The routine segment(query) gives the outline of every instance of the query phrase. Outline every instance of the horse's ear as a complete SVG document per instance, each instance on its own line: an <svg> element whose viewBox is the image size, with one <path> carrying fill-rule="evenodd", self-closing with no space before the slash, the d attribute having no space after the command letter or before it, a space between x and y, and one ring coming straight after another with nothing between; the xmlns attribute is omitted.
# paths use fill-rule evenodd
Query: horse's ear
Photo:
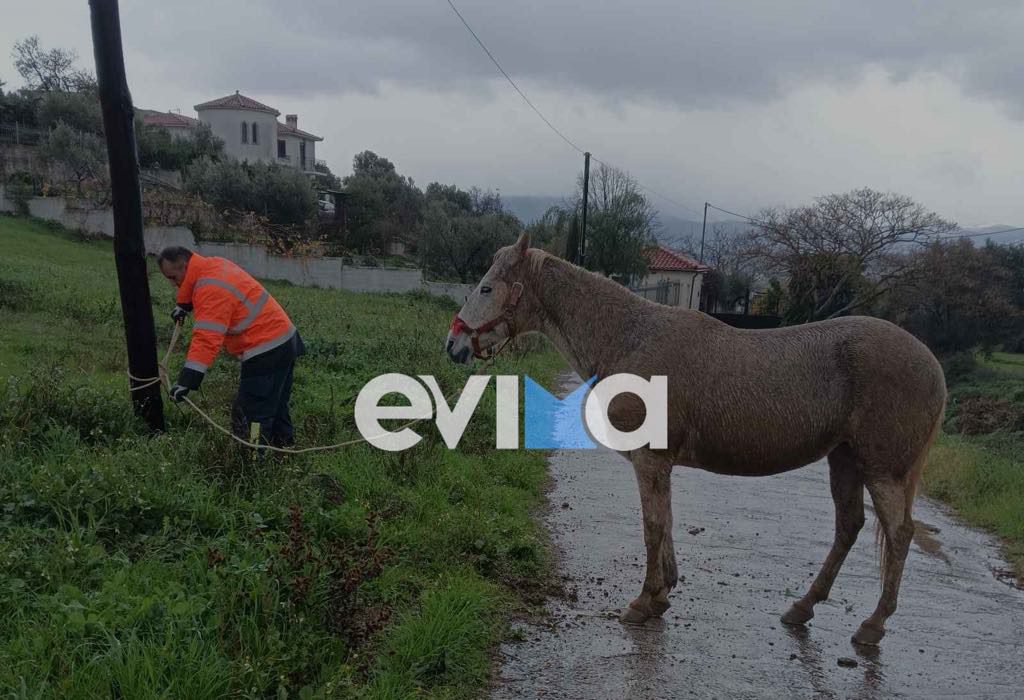
<svg viewBox="0 0 1024 700"><path fill-rule="evenodd" d="M528 231L523 231L516 242L515 246L517 254L521 257L525 255L527 250L530 246L530 237Z"/></svg>

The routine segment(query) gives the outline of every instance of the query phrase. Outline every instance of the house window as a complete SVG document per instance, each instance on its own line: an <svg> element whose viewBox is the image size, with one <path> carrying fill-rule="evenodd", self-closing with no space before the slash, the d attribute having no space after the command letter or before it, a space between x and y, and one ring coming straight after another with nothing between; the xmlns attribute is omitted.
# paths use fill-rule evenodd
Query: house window
<svg viewBox="0 0 1024 700"><path fill-rule="evenodd" d="M241 125L241 143L248 143L248 123L243 121Z"/></svg>
<svg viewBox="0 0 1024 700"><path fill-rule="evenodd" d="M258 137L258 124L254 122L252 125L252 144L259 144Z"/></svg>
<svg viewBox="0 0 1024 700"><path fill-rule="evenodd" d="M277 142L277 153L279 158L287 158L286 146L286 142L280 138Z"/></svg>
<svg viewBox="0 0 1024 700"><path fill-rule="evenodd" d="M300 168L305 171L306 168L306 141L300 141Z"/></svg>

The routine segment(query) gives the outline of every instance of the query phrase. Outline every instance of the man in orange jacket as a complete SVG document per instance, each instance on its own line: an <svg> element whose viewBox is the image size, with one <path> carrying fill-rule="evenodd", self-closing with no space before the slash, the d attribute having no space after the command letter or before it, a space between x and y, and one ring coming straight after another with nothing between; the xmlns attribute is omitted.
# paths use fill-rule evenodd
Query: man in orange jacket
<svg viewBox="0 0 1024 700"><path fill-rule="evenodd" d="M279 446L292 444L294 432L289 413L289 404L295 359L305 353L301 337L281 306L260 283L233 262L219 257L205 257L181 247L169 247L160 252L158 263L162 273L177 287L176 305L170 316L179 323L191 312L195 313L192 336L185 364L170 392L172 400L179 402L191 390L198 388L222 346L241 360L241 374L238 393L232 407L232 429L235 434L250 441Z"/></svg>

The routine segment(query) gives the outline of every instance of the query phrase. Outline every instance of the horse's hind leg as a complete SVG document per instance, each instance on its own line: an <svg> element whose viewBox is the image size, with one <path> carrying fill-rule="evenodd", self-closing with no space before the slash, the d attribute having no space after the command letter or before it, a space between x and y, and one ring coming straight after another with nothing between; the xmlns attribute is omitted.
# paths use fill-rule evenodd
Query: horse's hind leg
<svg viewBox="0 0 1024 700"><path fill-rule="evenodd" d="M636 475L640 491L646 551L646 573L641 593L622 614L621 621L638 625L653 616L659 616L669 607L668 594L677 581L678 577L671 535L672 520L671 505L671 463L643 451L637 451L630 455Z"/></svg>
<svg viewBox="0 0 1024 700"><path fill-rule="evenodd" d="M835 508L835 535L833 544L819 573L804 596L792 606L780 619L785 624L803 624L814 616L813 605L827 599L835 578L864 524L864 502L863 497L864 483L858 466L848 447L840 445L829 454L830 485Z"/></svg>
<svg viewBox="0 0 1024 700"><path fill-rule="evenodd" d="M890 476L868 479L867 487L872 499L881 530L882 540L881 562L882 594L875 610L860 626L851 640L857 644L876 645L885 634L884 622L897 608L897 599L906 557L908 553L914 530L911 509L914 487L913 476L905 482Z"/></svg>

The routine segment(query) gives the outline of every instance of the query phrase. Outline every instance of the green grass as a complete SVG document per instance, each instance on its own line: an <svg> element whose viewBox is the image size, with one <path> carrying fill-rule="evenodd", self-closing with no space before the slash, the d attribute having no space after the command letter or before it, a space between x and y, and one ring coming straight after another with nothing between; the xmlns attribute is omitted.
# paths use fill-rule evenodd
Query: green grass
<svg viewBox="0 0 1024 700"><path fill-rule="evenodd" d="M968 438L963 436L944 435L933 447L923 476L927 494L950 504L968 521L991 531L1004 540L1008 558L1018 578L1024 582L1024 472L1022 444L1017 436L986 436L982 438Z"/></svg>
<svg viewBox="0 0 1024 700"><path fill-rule="evenodd" d="M927 494L951 505L969 522L992 532L1004 541L1008 558L1019 580L1024 583L1024 433L1006 430L984 435L956 435L957 417L970 397L988 397L1009 406L1009 410L1024 412L1024 354L995 352L988 356L979 353L976 357L977 367L966 375L950 382L949 391L947 430L932 449L923 477L923 486ZM980 410L991 404L982 404Z"/></svg>
<svg viewBox="0 0 1024 700"><path fill-rule="evenodd" d="M983 366L1004 377L1024 380L1024 354L1016 353L994 352L987 356L981 353L977 357L978 362Z"/></svg>
<svg viewBox="0 0 1024 700"><path fill-rule="evenodd" d="M412 450L392 455L362 445L330 454L255 460L185 410L167 404L168 434L149 439L131 413L126 387L124 343L110 241L88 242L39 222L0 216L0 694L11 697L440 697L475 697L489 674L490 650L503 633L506 617L540 586L549 569L543 533L529 516L541 502L546 473L541 452L493 450L494 395L486 395L457 451L446 449L432 426L418 430L425 439ZM446 361L440 347L454 305L422 295L367 295L267 284L303 333L309 352L298 364L292 404L300 445L325 444L357 436L346 399L378 373L434 374L447 391L461 386L469 372ZM200 402L226 423L239 367L223 355L205 380ZM548 378L562 365L552 350L505 355L492 371ZM151 280L161 353L170 336L171 287L153 270Z"/></svg>

